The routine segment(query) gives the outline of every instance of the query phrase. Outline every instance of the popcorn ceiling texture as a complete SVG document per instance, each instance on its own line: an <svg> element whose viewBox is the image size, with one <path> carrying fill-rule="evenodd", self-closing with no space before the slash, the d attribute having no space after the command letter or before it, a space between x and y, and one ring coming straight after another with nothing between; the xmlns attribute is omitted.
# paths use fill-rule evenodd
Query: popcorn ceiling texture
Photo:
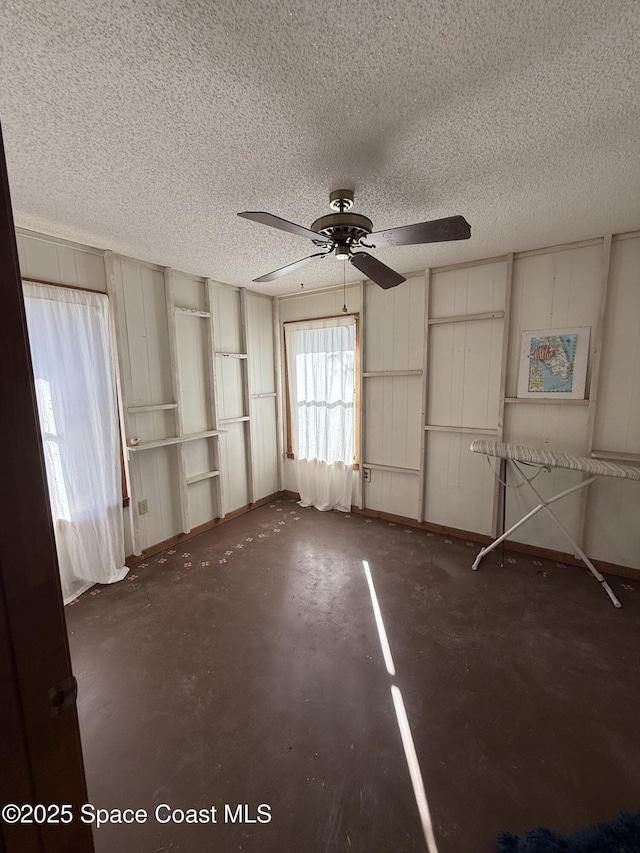
<svg viewBox="0 0 640 853"><path fill-rule="evenodd" d="M640 228L640 4L634 0L548 0L527 4L517 0L373 0L364 4L269 0L110 0L0 0L0 103L16 224L271 294L342 283L342 263L330 256L272 284L251 285L251 279L317 251L310 241L237 218L238 210L266 210L306 226L328 211L328 192L343 186L356 190L355 208L381 229L461 213L472 225L472 239L461 243L381 249L372 253L401 272ZM360 274L347 264L348 281Z"/></svg>

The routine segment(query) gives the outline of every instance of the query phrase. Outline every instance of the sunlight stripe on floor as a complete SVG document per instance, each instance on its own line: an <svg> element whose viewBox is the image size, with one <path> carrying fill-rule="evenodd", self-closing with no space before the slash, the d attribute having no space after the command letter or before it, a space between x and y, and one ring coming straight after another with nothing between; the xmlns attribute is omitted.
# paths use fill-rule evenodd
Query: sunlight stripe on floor
<svg viewBox="0 0 640 853"><path fill-rule="evenodd" d="M411 731L401 692L396 685L391 685L391 693L404 751L425 840L429 853L438 853L434 835L432 821L424 787L423 781ZM372 576L368 562L363 560L363 566L370 594L376 624L386 669L390 676L395 677L395 667L382 616Z"/></svg>
<svg viewBox="0 0 640 853"><path fill-rule="evenodd" d="M438 853L434 835L432 821L427 801L421 772L401 692L397 686L391 685L392 696L408 767L425 839L429 853Z"/></svg>
<svg viewBox="0 0 640 853"><path fill-rule="evenodd" d="M383 655L387 671L391 676L395 676L395 669L379 604L368 562L362 561L369 589L377 628Z"/></svg>

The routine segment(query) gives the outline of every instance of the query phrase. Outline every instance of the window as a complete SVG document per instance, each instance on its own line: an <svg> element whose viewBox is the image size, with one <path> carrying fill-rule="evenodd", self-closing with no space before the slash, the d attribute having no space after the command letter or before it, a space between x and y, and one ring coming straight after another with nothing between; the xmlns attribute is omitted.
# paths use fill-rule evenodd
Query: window
<svg viewBox="0 0 640 853"><path fill-rule="evenodd" d="M122 579L126 574L121 489L120 442L109 309L106 294L24 281L25 308L53 521L64 602L68 603L95 583L109 583Z"/></svg>
<svg viewBox="0 0 640 853"><path fill-rule="evenodd" d="M354 315L339 315L334 317L285 323L285 373L287 457L293 459L295 442L299 457L313 459L320 459L330 463L349 453L354 467L359 467L360 388L359 383L360 347L358 318ZM293 356L296 360L293 365L289 362ZM289 387L293 380L296 387ZM292 345L295 353L292 357Z"/></svg>

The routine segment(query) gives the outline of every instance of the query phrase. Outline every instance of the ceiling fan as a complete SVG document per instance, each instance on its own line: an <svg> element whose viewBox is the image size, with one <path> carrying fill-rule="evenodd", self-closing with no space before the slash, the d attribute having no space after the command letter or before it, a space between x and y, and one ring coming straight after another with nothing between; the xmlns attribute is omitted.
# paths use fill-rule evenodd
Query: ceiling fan
<svg viewBox="0 0 640 853"><path fill-rule="evenodd" d="M374 232L370 218L350 211L353 206L354 192L345 188L330 193L330 209L335 212L316 219L309 229L263 211L247 211L237 214L242 217L310 239L321 251L252 280L256 282L268 282L299 269L316 258L321 258L334 252L337 260L348 260L364 275L384 289L392 288L405 281L404 277L371 255L359 249L386 246L411 245L467 239L472 235L469 223L460 215Z"/></svg>

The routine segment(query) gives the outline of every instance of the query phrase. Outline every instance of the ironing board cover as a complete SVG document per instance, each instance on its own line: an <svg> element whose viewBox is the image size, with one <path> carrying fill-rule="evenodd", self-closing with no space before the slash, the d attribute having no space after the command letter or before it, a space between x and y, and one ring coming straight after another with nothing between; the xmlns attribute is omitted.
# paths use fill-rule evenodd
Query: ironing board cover
<svg viewBox="0 0 640 853"><path fill-rule="evenodd" d="M471 444L470 449L475 452L506 459L551 467L561 467L576 470L594 475L612 476L636 480L640 480L640 470L632 466L596 459L571 455L555 451L545 450L528 446L500 442L488 439L476 439Z"/></svg>

